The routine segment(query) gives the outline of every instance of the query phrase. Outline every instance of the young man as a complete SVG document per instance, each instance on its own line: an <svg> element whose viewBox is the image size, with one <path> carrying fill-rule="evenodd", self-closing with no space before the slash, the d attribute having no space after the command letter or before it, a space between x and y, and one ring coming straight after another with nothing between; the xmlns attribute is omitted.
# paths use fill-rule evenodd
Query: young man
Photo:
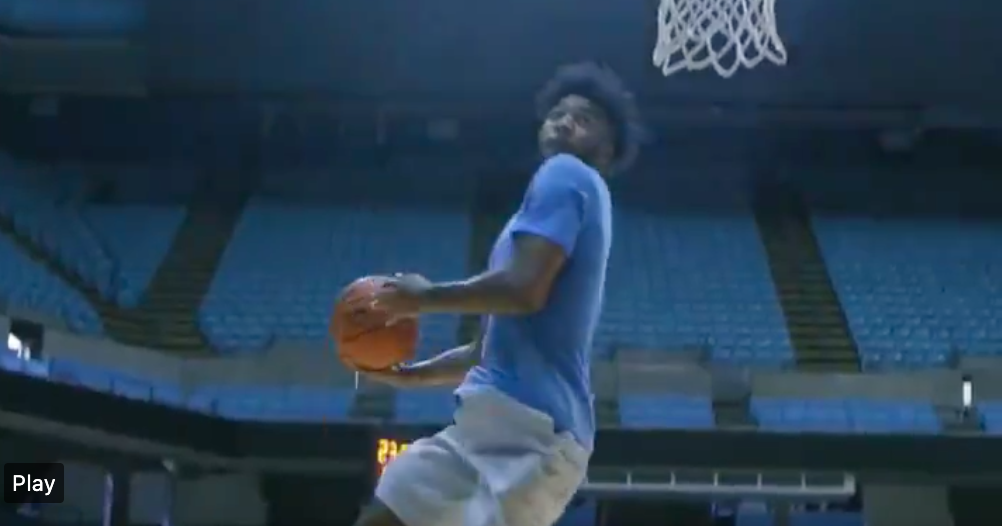
<svg viewBox="0 0 1002 526"><path fill-rule="evenodd" d="M480 339L420 363L369 374L374 379L402 387L459 383L454 424L431 438L421 439L388 465L376 489L374 503L358 518L357 526L549 526L559 518L584 479L594 440L595 424L589 373L592 338L599 319L612 234L610 195L603 176L625 167L636 154L638 134L637 113L632 98L613 72L588 63L563 67L539 94L538 104L543 122L538 135L544 159L528 187L522 205L495 241L487 272L460 282L432 283L418 275L398 275L388 286L356 305L360 322L376 323L388 312L392 317L441 312L485 315Z"/></svg>

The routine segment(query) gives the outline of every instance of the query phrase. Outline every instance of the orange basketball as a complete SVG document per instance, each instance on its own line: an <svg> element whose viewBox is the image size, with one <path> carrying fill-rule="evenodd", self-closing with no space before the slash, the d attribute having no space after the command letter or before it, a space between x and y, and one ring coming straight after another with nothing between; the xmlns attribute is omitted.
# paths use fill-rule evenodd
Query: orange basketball
<svg viewBox="0 0 1002 526"><path fill-rule="evenodd" d="M392 325L369 329L360 327L353 323L346 303L354 298L371 295L386 283L387 278L376 276L361 278L348 285L342 292L335 306L329 329L336 346L339 358L348 367L357 370L383 370L414 358L418 340L418 328L417 319L409 319L399 320Z"/></svg>

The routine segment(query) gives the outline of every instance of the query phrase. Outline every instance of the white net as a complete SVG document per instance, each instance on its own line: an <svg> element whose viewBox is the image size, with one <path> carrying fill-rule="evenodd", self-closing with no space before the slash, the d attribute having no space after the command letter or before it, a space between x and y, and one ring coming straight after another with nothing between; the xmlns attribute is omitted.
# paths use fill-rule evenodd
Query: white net
<svg viewBox="0 0 1002 526"><path fill-rule="evenodd" d="M729 78L742 67L751 68L766 60L778 65L785 65L787 58L786 50L778 33L775 12L775 0L659 0L657 42L653 54L653 63L667 76L682 70L701 70L711 67L722 77Z"/></svg>

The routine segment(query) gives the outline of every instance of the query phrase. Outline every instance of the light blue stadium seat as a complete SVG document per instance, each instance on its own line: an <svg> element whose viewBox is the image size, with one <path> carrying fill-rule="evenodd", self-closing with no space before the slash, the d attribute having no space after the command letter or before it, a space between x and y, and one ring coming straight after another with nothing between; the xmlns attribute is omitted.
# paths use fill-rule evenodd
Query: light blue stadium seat
<svg viewBox="0 0 1002 526"><path fill-rule="evenodd" d="M51 366L48 361L32 360L24 360L17 358L16 354L10 352L0 354L0 369L9 372L42 379L49 379L51 375Z"/></svg>
<svg viewBox="0 0 1002 526"><path fill-rule="evenodd" d="M203 387L188 396L186 405L190 409L236 420L278 422L317 422L341 420L347 419L353 396L353 392L347 390L290 386L242 386L238 387Z"/></svg>
<svg viewBox="0 0 1002 526"><path fill-rule="evenodd" d="M639 429L708 429L714 427L714 418L710 399L703 397L655 394L622 393L620 397L619 413L622 426L626 428Z"/></svg>
<svg viewBox="0 0 1002 526"><path fill-rule="evenodd" d="M212 415L216 413L217 400L215 390L210 388L196 389L185 395L183 403L184 407L190 411Z"/></svg>
<svg viewBox="0 0 1002 526"><path fill-rule="evenodd" d="M116 373L109 369L65 359L56 359L52 361L51 376L54 381L69 384L96 391L105 392L112 392Z"/></svg>
<svg viewBox="0 0 1002 526"><path fill-rule="evenodd" d="M854 431L864 433L906 433L910 434L929 433L939 433L942 429L942 425L931 404L927 402L867 400L847 400L847 406Z"/></svg>
<svg viewBox="0 0 1002 526"><path fill-rule="evenodd" d="M13 373L19 373L23 371L23 364L24 360L19 359L14 353L10 352L0 353L0 369Z"/></svg>
<svg viewBox="0 0 1002 526"><path fill-rule="evenodd" d="M154 385L150 382L138 378L130 377L120 373L115 376L112 381L112 393L119 397L142 402L154 402Z"/></svg>
<svg viewBox="0 0 1002 526"><path fill-rule="evenodd" d="M341 389L326 389L291 386L286 389L286 395L288 402L287 414L281 417L282 421L332 421L348 419L354 396L354 391Z"/></svg>
<svg viewBox="0 0 1002 526"><path fill-rule="evenodd" d="M93 308L80 293L35 263L8 238L0 233L0 302L54 316L63 319L71 329L81 333L92 334L100 333L102 329L101 322Z"/></svg>
<svg viewBox="0 0 1002 526"><path fill-rule="evenodd" d="M935 433L941 431L941 424L930 403L926 402L893 400L869 400L757 398L752 400L752 411L762 429L793 432L805 431L843 433Z"/></svg>
<svg viewBox="0 0 1002 526"><path fill-rule="evenodd" d="M179 386L164 382L151 381L152 389L151 402L171 407L181 408L185 407L185 398L182 390Z"/></svg>
<svg viewBox="0 0 1002 526"><path fill-rule="evenodd" d="M193 411L239 420L286 422L321 422L347 419L353 398L353 391L347 390L298 386L203 386L186 395L178 385L164 381L133 377L111 369L59 359L52 362L50 375L52 380L133 400L189 409ZM32 374L27 370L35 362L25 362L0 355L0 366L24 374Z"/></svg>
<svg viewBox="0 0 1002 526"><path fill-rule="evenodd" d="M1002 435L1002 401L981 401L977 406L978 412L981 417L983 427L986 433L992 435Z"/></svg>
<svg viewBox="0 0 1002 526"><path fill-rule="evenodd" d="M183 216L183 208L178 206L94 206L81 204L86 180L79 170L56 167L20 165L8 159L0 164L0 213L12 219L16 229L69 270L94 287L105 297L128 307L135 306L169 247ZM133 174L132 178L144 178L147 174Z"/></svg>
<svg viewBox="0 0 1002 526"><path fill-rule="evenodd" d="M423 389L398 391L395 394L395 421L402 424L443 424L451 422L455 408L455 395L451 389Z"/></svg>
<svg viewBox="0 0 1002 526"><path fill-rule="evenodd" d="M73 199L83 181L79 174L69 170L45 166L23 166L8 161L0 166L0 213L13 220L15 229L83 279L93 285L104 294L110 296L113 292L112 274L113 264L109 254L104 251L98 238L82 219L79 205Z"/></svg>
<svg viewBox="0 0 1002 526"><path fill-rule="evenodd" d="M662 216L626 210L615 216L615 241L610 259L605 305L596 342L600 352L615 347L636 347L667 350L700 346L710 348L713 358L733 363L771 367L783 366L792 360L792 348L753 218L749 213L724 216Z"/></svg>
<svg viewBox="0 0 1002 526"><path fill-rule="evenodd" d="M815 216L814 227L824 257L866 367L870 369L917 368L946 365L953 351L975 355L1002 355L1002 265L1002 225L951 220L927 220L915 221Z"/></svg>
<svg viewBox="0 0 1002 526"><path fill-rule="evenodd" d="M204 167L190 165L190 147L180 146L181 150L185 152L183 160L175 159L162 165L119 165L83 166L86 171L99 175L102 181L106 181L114 187L117 200L129 203L148 203L160 206L174 207L179 203L187 202L199 189L204 183ZM185 137L186 140L199 141L197 137ZM178 147L176 141L173 146Z"/></svg>
<svg viewBox="0 0 1002 526"><path fill-rule="evenodd" d="M223 388L215 391L215 414L225 418L237 420L272 420L277 416L285 413L288 403L282 387L249 386L236 388Z"/></svg>
<svg viewBox="0 0 1002 526"><path fill-rule="evenodd" d="M138 401L154 403L175 407L185 407L185 400L180 386L164 381L134 377L112 369L65 359L53 359L50 365L50 380L57 382L72 385L95 391L109 393L121 397Z"/></svg>
<svg viewBox="0 0 1002 526"><path fill-rule="evenodd" d="M846 404L840 400L759 399L754 399L752 403L751 409L758 422L761 429L786 432L800 432L804 431L819 432L844 433L850 432L852 427Z"/></svg>
<svg viewBox="0 0 1002 526"><path fill-rule="evenodd" d="M125 205L88 206L84 211L84 215L97 236L105 243L115 260L114 286L113 295L118 304L128 307L136 306L162 261L169 251L174 237L184 217L184 209L178 206Z"/></svg>
<svg viewBox="0 0 1002 526"><path fill-rule="evenodd" d="M433 279L452 279L465 276L469 227L465 213L418 210L369 210L275 205L256 200L248 205L223 258L200 312L201 329L213 344L224 351L238 352L262 348L274 339L323 342L328 338L327 327L334 302L344 286L361 276L406 271L419 272ZM434 353L455 345L459 318L455 316L435 315L421 318L421 354Z"/></svg>

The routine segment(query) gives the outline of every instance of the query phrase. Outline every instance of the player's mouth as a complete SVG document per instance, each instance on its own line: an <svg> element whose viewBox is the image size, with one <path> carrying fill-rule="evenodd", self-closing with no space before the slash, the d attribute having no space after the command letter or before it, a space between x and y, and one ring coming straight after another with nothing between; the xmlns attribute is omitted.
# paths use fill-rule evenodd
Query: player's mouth
<svg viewBox="0 0 1002 526"><path fill-rule="evenodd" d="M560 137L552 136L544 137L541 145L541 149L546 156L553 155L560 153L566 153L569 149L569 145L567 141Z"/></svg>
<svg viewBox="0 0 1002 526"><path fill-rule="evenodd" d="M555 130L551 130L544 134L543 141L546 146L562 148L568 146L570 142L570 137L568 133L564 132L559 132Z"/></svg>

